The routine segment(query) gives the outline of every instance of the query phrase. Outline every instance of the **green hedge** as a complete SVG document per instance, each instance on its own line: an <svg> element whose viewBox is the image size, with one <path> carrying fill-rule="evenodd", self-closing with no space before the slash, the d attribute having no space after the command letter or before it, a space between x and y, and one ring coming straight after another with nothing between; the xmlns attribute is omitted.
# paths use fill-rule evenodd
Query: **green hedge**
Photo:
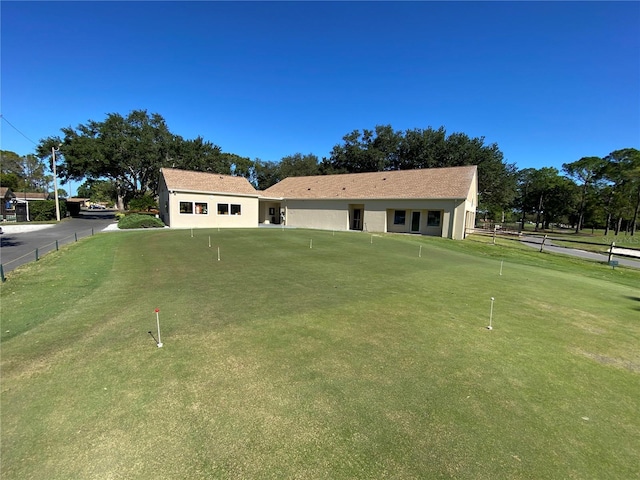
<svg viewBox="0 0 640 480"><path fill-rule="evenodd" d="M118 223L118 228L123 229L148 228L162 228L166 225L158 218L147 215L131 214L132 215L127 215L121 218Z"/></svg>
<svg viewBox="0 0 640 480"><path fill-rule="evenodd" d="M29 217L31 221L47 221L56 219L56 215L55 200L45 200L43 201L33 201L29 202ZM59 203L60 209L60 219L66 217L67 213L67 208L66 201L60 199Z"/></svg>

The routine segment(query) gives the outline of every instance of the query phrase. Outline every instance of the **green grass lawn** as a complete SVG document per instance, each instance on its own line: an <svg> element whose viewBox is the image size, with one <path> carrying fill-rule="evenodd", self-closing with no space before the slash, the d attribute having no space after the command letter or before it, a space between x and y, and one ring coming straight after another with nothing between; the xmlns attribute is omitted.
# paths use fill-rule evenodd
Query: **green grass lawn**
<svg viewBox="0 0 640 480"><path fill-rule="evenodd" d="M640 442L640 272L546 254L512 242L473 237L462 242L414 236L271 229L238 231L186 230L115 232L84 239L11 274L1 290L1 479L181 479L204 478L254 479L453 478L461 479L638 478ZM163 348L157 348L148 331L156 335L155 307L160 309ZM491 297L495 297L492 332L488 330Z"/></svg>

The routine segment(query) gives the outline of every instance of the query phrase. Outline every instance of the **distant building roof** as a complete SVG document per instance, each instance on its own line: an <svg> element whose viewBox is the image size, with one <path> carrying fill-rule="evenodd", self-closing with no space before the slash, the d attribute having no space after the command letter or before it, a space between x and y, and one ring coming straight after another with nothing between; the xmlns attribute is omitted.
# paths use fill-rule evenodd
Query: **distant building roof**
<svg viewBox="0 0 640 480"><path fill-rule="evenodd" d="M18 199L25 200L47 200L49 195L48 193L34 192L12 192L14 193L16 198Z"/></svg>
<svg viewBox="0 0 640 480"><path fill-rule="evenodd" d="M15 193L11 191L11 189L7 187L0 187L0 197L5 198L7 197L7 194L9 194L9 197L15 197Z"/></svg>
<svg viewBox="0 0 640 480"><path fill-rule="evenodd" d="M190 171L167 168L162 168L161 173L169 190L220 193L226 193L258 196L259 192L251 185L247 179L243 177L202 172Z"/></svg>
<svg viewBox="0 0 640 480"><path fill-rule="evenodd" d="M454 167L347 174L327 175L297 177L289 177L261 192L262 196L297 199L411 199L415 198L426 199L461 199L467 197L477 170L476 166Z"/></svg>

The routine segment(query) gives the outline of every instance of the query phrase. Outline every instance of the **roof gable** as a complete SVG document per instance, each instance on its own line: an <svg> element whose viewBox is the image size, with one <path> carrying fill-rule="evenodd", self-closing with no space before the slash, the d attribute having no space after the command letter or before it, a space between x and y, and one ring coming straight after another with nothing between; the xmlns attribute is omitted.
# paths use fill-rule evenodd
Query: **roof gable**
<svg viewBox="0 0 640 480"><path fill-rule="evenodd" d="M204 172L190 171L166 168L162 168L161 172L168 190L204 192L249 195L253 195L258 196L258 192L249 182L246 178L235 176Z"/></svg>
<svg viewBox="0 0 640 480"><path fill-rule="evenodd" d="M437 168L329 175L298 177L289 177L263 191L264 196L273 197L306 199L426 199L462 199L468 196L477 171L477 166L464 166L460 167Z"/></svg>

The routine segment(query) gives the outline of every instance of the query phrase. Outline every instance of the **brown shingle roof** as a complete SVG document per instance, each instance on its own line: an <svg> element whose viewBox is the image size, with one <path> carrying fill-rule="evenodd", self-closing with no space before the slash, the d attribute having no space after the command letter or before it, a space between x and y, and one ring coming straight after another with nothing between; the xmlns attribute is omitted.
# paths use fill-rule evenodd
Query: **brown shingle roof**
<svg viewBox="0 0 640 480"><path fill-rule="evenodd" d="M162 168L161 172L164 177L168 190L205 192L238 194L247 195L258 195L258 193L246 178L228 175L183 170L166 168Z"/></svg>
<svg viewBox="0 0 640 480"><path fill-rule="evenodd" d="M13 192L16 197L16 198L20 199L35 200L47 200L49 195L48 193L34 192Z"/></svg>
<svg viewBox="0 0 640 480"><path fill-rule="evenodd" d="M335 198L352 199L409 199L413 198L428 199L461 199L467 197L477 168L476 166L455 167L346 174L298 177L289 177L263 191L263 196L302 199L331 199Z"/></svg>

